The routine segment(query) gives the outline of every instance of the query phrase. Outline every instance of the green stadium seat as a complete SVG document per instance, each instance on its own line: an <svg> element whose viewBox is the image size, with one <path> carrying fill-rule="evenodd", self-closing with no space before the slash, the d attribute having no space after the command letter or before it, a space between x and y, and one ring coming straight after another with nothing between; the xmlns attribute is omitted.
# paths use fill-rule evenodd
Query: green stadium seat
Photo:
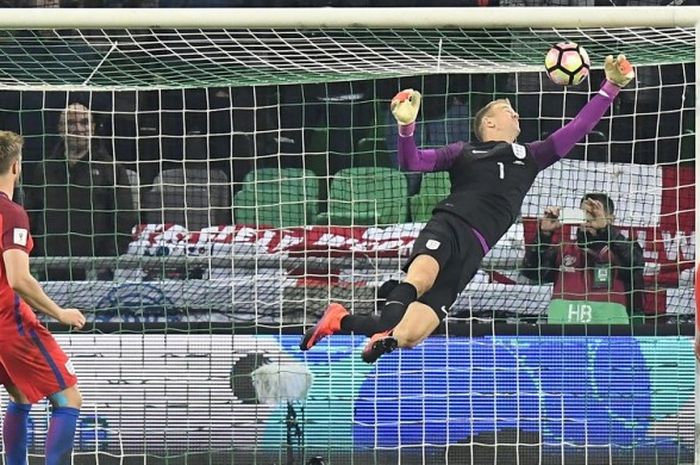
<svg viewBox="0 0 700 465"><path fill-rule="evenodd" d="M427 222L432 215L432 211L436 204L447 197L450 192L450 181L448 172L436 172L434 173L424 173L422 180L420 190L418 193L409 199L411 213L411 217L414 222Z"/></svg>
<svg viewBox="0 0 700 465"><path fill-rule="evenodd" d="M331 183L328 202L328 212L319 216L319 222L323 224L346 225L381 225L403 223L407 218L407 193L406 180L403 174L397 170L390 168L358 167L340 170L334 177Z"/></svg>
<svg viewBox="0 0 700 465"><path fill-rule="evenodd" d="M318 179L313 172L298 168L263 168L249 172L244 179L242 189L234 196L234 220L235 224L264 225L279 227L291 227L304 226L313 222L318 213Z"/></svg>
<svg viewBox="0 0 700 465"><path fill-rule="evenodd" d="M246 174L243 180L243 189L252 189L248 184L254 184L260 187L267 184L267 188L271 184L278 184L282 181L292 181L303 180L309 177L314 178L314 174L302 168L258 168L250 171Z"/></svg>

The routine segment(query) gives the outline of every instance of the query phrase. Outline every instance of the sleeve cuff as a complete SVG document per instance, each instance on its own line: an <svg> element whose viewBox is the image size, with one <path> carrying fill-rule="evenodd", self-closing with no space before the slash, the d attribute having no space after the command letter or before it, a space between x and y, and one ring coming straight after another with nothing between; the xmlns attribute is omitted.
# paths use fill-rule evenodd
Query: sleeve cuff
<svg viewBox="0 0 700 465"><path fill-rule="evenodd" d="M24 252L28 254L29 256L30 252L25 245L24 246L12 243L4 247L3 246L3 251L12 250L19 250Z"/></svg>
<svg viewBox="0 0 700 465"><path fill-rule="evenodd" d="M415 122L413 122L406 125L399 125L398 128L398 133L400 137L409 137L413 136L415 129Z"/></svg>
<svg viewBox="0 0 700 465"><path fill-rule="evenodd" d="M605 79L603 84L599 92L604 95L609 97L610 99L614 99L620 92L621 88L616 85L612 82L606 79Z"/></svg>

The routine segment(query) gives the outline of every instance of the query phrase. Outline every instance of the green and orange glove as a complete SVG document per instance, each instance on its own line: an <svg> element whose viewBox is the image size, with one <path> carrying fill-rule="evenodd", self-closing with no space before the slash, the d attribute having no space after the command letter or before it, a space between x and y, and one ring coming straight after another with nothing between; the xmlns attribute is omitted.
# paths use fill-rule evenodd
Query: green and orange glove
<svg viewBox="0 0 700 465"><path fill-rule="evenodd" d="M607 56L604 63L605 74L608 81L609 81L621 88L625 87L628 84L634 79L635 75L634 69L631 63L626 59L625 55L621 54L615 58L611 55Z"/></svg>
<svg viewBox="0 0 700 465"><path fill-rule="evenodd" d="M399 133L405 136L412 135L414 129L414 125L420 108L421 98L420 92L412 89L407 89L399 92L392 98L391 105L391 110L394 117L399 125Z"/></svg>

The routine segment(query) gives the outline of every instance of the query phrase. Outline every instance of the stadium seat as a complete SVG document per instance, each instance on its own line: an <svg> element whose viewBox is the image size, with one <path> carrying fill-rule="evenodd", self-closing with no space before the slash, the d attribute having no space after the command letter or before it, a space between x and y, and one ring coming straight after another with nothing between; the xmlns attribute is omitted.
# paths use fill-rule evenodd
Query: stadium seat
<svg viewBox="0 0 700 465"><path fill-rule="evenodd" d="M154 223L173 223L183 226L192 231L199 230L204 227L230 224L229 182L226 174L219 170L210 170L202 168L176 168L162 171L155 179L152 189L145 194L142 200L142 204L147 222Z"/></svg>
<svg viewBox="0 0 700 465"><path fill-rule="evenodd" d="M235 224L262 225L280 227L288 227L303 226L313 222L318 212L318 178L311 171L298 168L262 168L249 172L245 177L242 189L234 196L234 220Z"/></svg>
<svg viewBox="0 0 700 465"><path fill-rule="evenodd" d="M407 218L407 205L406 182L405 177L397 170L390 168L359 167L340 170L331 181L328 203L328 212L318 216L320 224L353 225L395 224L405 222Z"/></svg>
<svg viewBox="0 0 700 465"><path fill-rule="evenodd" d="M450 181L448 172L437 172L433 173L424 173L419 192L409 199L411 215L413 222L427 222L432 215L432 211L436 204L448 196L450 191Z"/></svg>

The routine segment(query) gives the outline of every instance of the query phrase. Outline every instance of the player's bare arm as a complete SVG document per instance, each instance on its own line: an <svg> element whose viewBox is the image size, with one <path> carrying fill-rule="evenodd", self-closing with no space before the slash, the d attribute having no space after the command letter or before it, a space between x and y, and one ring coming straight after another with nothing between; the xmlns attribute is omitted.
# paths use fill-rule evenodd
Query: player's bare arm
<svg viewBox="0 0 700 465"><path fill-rule="evenodd" d="M83 327L86 321L84 315L77 309L73 308L63 309L50 298L46 294L37 280L31 275L29 265L29 257L27 253L22 250L16 249L10 249L3 252L3 257L6 268L8 282L15 292L33 308L51 317L64 324L72 326L79 329Z"/></svg>

